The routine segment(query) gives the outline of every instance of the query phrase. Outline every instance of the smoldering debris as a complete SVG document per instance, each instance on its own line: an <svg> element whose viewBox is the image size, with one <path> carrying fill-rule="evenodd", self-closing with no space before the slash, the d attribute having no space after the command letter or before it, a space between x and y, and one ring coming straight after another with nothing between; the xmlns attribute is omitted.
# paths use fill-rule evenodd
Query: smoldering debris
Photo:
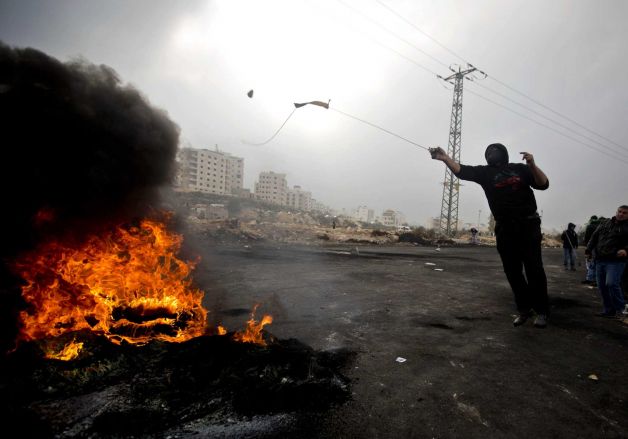
<svg viewBox="0 0 628 439"><path fill-rule="evenodd" d="M131 435L149 437L160 432L180 430L194 424L196 429L208 431L209 427L230 422L245 423L255 417L281 416L287 414L320 413L349 399L349 380L340 372L355 358L348 351L318 352L295 340L275 340L266 346L236 342L227 336L202 336L183 343L152 342L144 346L116 345L89 331L67 334L61 338L24 344L4 362L0 392L5 429L12 425L27 436L44 437L117 437ZM70 362L42 358L42 347L74 340L84 343L80 356Z"/></svg>

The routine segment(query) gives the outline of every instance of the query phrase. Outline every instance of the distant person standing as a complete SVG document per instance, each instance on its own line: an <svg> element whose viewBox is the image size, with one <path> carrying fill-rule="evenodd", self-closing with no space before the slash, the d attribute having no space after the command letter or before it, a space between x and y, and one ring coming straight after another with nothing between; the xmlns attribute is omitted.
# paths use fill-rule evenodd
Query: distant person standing
<svg viewBox="0 0 628 439"><path fill-rule="evenodd" d="M471 243L475 245L479 244L478 233L479 233L477 229L475 228L471 228Z"/></svg>
<svg viewBox="0 0 628 439"><path fill-rule="evenodd" d="M471 235L471 244L477 245L478 243L479 245L478 234L478 230L474 227L470 229Z"/></svg>
<svg viewBox="0 0 628 439"><path fill-rule="evenodd" d="M585 258L586 268L586 272L585 279L582 283L591 285L596 286L595 263L595 254L593 253L590 258ZM595 215L591 216L587 226L585 230L584 241L585 248L587 246L593 233L600 223L600 219Z"/></svg>
<svg viewBox="0 0 628 439"><path fill-rule="evenodd" d="M577 234L575 231L575 224L569 222L567 229L562 233L561 237L563 244L564 262L564 266L565 270L569 270L574 271L577 269L575 267L576 255L575 251L578 247L578 239Z"/></svg>
<svg viewBox="0 0 628 439"><path fill-rule="evenodd" d="M618 208L615 217L602 221L593 233L584 253L589 257L594 253L596 260L596 271L597 285L602 297L603 309L598 315L602 317L620 317L625 308L625 302L620 284L626 264L628 253L628 205L623 205Z"/></svg>
<svg viewBox="0 0 628 439"><path fill-rule="evenodd" d="M525 152L520 153L527 164L509 163L508 151L504 145L498 143L489 145L485 152L486 166L468 166L457 163L441 148L429 149L433 159L443 161L446 165L459 179L476 182L482 186L488 201L490 209L495 220L495 231L497 246L503 265L504 271L514 294L518 315L513 322L514 326L519 326L525 323L534 311L536 315L534 326L540 328L546 327L549 309L546 276L543 265L541 251L541 221L532 189L546 190L549 185L548 178L536 164L532 154Z"/></svg>

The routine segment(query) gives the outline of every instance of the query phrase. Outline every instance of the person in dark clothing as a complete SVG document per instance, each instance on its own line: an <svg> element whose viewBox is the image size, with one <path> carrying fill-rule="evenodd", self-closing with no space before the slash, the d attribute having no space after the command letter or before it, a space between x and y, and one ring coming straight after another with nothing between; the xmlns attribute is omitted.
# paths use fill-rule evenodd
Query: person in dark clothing
<svg viewBox="0 0 628 439"><path fill-rule="evenodd" d="M628 253L628 205L623 205L618 208L615 216L600 223L592 235L585 252L588 258L595 252L596 264L596 275L598 288L602 297L603 309L598 315L604 317L620 317L625 308L625 302L620 284L626 264Z"/></svg>
<svg viewBox="0 0 628 439"><path fill-rule="evenodd" d="M475 245L479 244L478 235L478 230L474 227L470 229L471 235L471 243Z"/></svg>
<svg viewBox="0 0 628 439"><path fill-rule="evenodd" d="M587 245L593 233L599 224L600 221L596 215L592 215L594 216L591 216L589 221L585 230L584 240L584 244Z"/></svg>
<svg viewBox="0 0 628 439"><path fill-rule="evenodd" d="M586 258L585 262L586 264L586 271L585 280L582 281L583 284L587 284L597 286L595 272L595 256L593 253L590 258ZM591 216L587 226L585 230L584 241L585 248L587 246L593 233L600 223L600 219L595 215Z"/></svg>
<svg viewBox="0 0 628 439"><path fill-rule="evenodd" d="M488 166L468 166L457 163L441 148L431 148L430 152L433 159L443 161L447 166L459 179L476 182L482 186L495 221L495 232L497 243L497 249L500 255L505 273L514 294L518 315L513 322L514 326L519 326L525 323L534 311L536 315L534 327L545 328L549 311L546 274L544 270L541 253L541 222L532 188L542 190L548 189L549 183L548 178L535 163L533 154L522 152L526 164L509 163L507 148L503 145L498 143L487 146L485 155Z"/></svg>
<svg viewBox="0 0 628 439"><path fill-rule="evenodd" d="M576 255L575 251L578 247L578 237L575 231L575 224L569 222L567 229L562 233L561 238L563 242L564 264L565 270L569 269L575 272L576 268L575 267Z"/></svg>

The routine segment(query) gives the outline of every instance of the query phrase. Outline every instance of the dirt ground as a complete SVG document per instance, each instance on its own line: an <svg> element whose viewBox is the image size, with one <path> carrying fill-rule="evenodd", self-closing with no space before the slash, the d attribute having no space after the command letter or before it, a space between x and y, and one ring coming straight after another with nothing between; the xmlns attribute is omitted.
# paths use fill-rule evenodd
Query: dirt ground
<svg viewBox="0 0 628 439"><path fill-rule="evenodd" d="M272 313L274 321L267 330L280 339L294 338L319 350L349 349L358 355L345 373L352 381L352 400L317 416L294 413L250 421L250 425L221 429L218 437L426 438L511 438L520 437L557 438L619 438L628 436L628 387L626 382L628 359L628 324L594 316L601 307L597 290L579 283L584 277L584 266L575 272L563 271L561 249L544 249L544 260L548 279L552 315L547 329L534 328L531 321L520 328L512 327L513 299L495 248L463 246L435 248L406 245L342 245L296 246L269 242L225 245L198 238L194 243L204 255L195 272L196 283L207 292L204 303L210 311L210 319L233 330L242 326L254 304L261 303L258 313ZM172 433L178 437L202 437L205 428L189 428Z"/></svg>

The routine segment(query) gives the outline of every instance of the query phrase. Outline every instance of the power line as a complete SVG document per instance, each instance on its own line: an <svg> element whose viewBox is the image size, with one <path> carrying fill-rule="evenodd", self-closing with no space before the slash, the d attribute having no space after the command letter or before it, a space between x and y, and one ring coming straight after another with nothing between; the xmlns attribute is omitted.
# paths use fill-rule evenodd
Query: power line
<svg viewBox="0 0 628 439"><path fill-rule="evenodd" d="M489 76L489 78L516 93L526 98L540 106L565 119L583 129L623 149L626 149L626 147L590 129L576 121L560 113L530 97L524 93L517 90L501 81L496 78Z"/></svg>
<svg viewBox="0 0 628 439"><path fill-rule="evenodd" d="M428 38L451 54L458 58L467 64L471 64L471 63L441 43L430 35L425 32L413 23L408 20L400 14L391 8L380 0L374 0L393 14L403 21Z"/></svg>
<svg viewBox="0 0 628 439"><path fill-rule="evenodd" d="M353 31L368 39L373 43L380 46L389 51L394 53L404 59L434 76L437 77L438 75L436 72L425 66L421 64L415 60L407 56L393 48L383 43L371 36L366 34L358 29L352 28ZM343 3L344 6L352 10L357 13L362 14L354 8ZM337 22L337 19L331 15L329 16ZM346 27L343 23L341 27L341 25L337 23L340 27L344 28ZM416 50L421 51L421 48L414 47ZM438 63L442 64L439 60Z"/></svg>
<svg viewBox="0 0 628 439"><path fill-rule="evenodd" d="M626 149L626 147L588 128L582 124L567 116L566 116L522 92L494 77L490 75L486 75L492 80L549 111L583 129L590 133L595 135L623 149ZM471 64L470 62L449 48L408 20L392 8L380 0L374 0L394 15L431 40L436 44L448 52L466 63ZM579 133L574 133L593 141L601 145L603 145L597 141L593 140ZM557 123L545 116L542 116L555 123ZM493 91L487 87L484 87L487 89Z"/></svg>
<svg viewBox="0 0 628 439"><path fill-rule="evenodd" d="M517 115L533 122L539 125L551 130L580 144L610 157L628 164L628 160L625 158L611 155L607 151L599 149L596 147L589 144L583 142L560 131L559 131L554 128L520 113L496 102L477 93L470 90L466 90L470 93L498 106L503 108Z"/></svg>
<svg viewBox="0 0 628 439"><path fill-rule="evenodd" d="M624 161L624 158L612 156L605 151L583 142L550 126L537 121L508 107L498 103L477 93L470 91L473 94L491 103L507 110L523 118L531 121L571 140L602 153L610 157ZM546 116L502 94L487 87L478 85L551 122L568 130L574 135L582 137L595 143L615 154L620 154L610 147L573 130ZM389 29L376 22L365 14L341 0L337 0L339 3L363 17L369 21L382 28L398 39L416 50L429 57L441 65L447 65ZM440 78L438 74L409 57L382 43L370 36L366 35L373 42L379 45L401 57L433 75ZM379 0L374 0L393 12L404 21L410 24L416 29L427 36L453 55L466 62L466 60L445 46L394 11ZM498 80L491 78L516 92L532 100L531 98ZM572 122L575 122L557 112L554 113ZM604 137L588 129L587 130L604 139ZM624 147L608 139L606 139L622 148ZM477 70L485 75L487 73ZM535 102L543 107L545 105Z"/></svg>
<svg viewBox="0 0 628 439"><path fill-rule="evenodd" d="M410 62L420 68L426 71L436 77L440 76L435 72L427 67L424 66L413 59L390 47L376 40L369 36L366 37L376 44L377 44L394 53Z"/></svg>
<svg viewBox="0 0 628 439"><path fill-rule="evenodd" d="M374 24L415 49L439 64L447 68L449 66L427 52L423 50L411 42L401 37L397 34L381 24L377 22L367 15L353 7L349 5L342 0L335 0L339 3L358 14L370 22Z"/></svg>
<svg viewBox="0 0 628 439"><path fill-rule="evenodd" d="M475 85L491 92L539 116L544 118L561 127L572 132L573 132L572 128L565 125L560 122L546 116L533 109L526 106L512 99L507 96L492 89L474 81L470 81ZM574 132L574 134L578 135L601 146L610 150L615 153L624 154L628 152L628 150L622 151L617 151L609 146L602 143L597 140L582 134Z"/></svg>
<svg viewBox="0 0 628 439"><path fill-rule="evenodd" d="M488 87L477 84L479 86L506 99L523 108L559 126L572 132L572 134L582 137L612 151L614 154L619 153L612 148L596 140L577 132L561 123L508 97ZM401 41L409 45L442 65L446 65L444 63L426 52L389 29L378 23L360 11L348 5L341 0L336 0L340 3L385 30ZM423 31L386 5L379 0L375 0L380 4L417 30L427 36L450 53L466 62L462 57L451 50ZM387 46L382 46L390 50L431 73L433 72L404 55ZM517 115L536 122L535 120L525 116L520 113L510 109L487 98L484 98L488 101L508 110ZM570 139L589 147L591 146L569 136L546 125L542 124L541 125ZM624 147L608 139L606 139L623 149ZM569 119L556 112L555 113L564 118ZM515 91L512 87L507 86L506 84L501 83ZM594 132L592 132L600 137L605 138ZM485 75L487 74L481 71L479 71ZM543 104L537 103L540 105L545 107ZM376 43L381 44L380 42L375 41ZM441 78L439 74L437 77ZM520 92L516 92L518 93L524 95ZM593 148L597 150L594 146Z"/></svg>

